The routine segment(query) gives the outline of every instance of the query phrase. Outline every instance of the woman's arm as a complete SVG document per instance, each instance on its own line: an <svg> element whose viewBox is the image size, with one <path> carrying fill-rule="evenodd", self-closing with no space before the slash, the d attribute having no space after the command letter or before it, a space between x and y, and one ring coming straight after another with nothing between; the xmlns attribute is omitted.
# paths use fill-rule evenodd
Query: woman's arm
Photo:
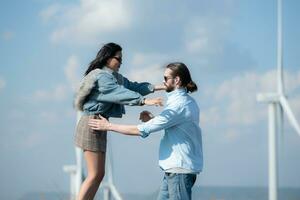
<svg viewBox="0 0 300 200"><path fill-rule="evenodd" d="M155 85L154 88L155 91L166 90L166 86L162 84L163 85Z"/></svg>
<svg viewBox="0 0 300 200"><path fill-rule="evenodd" d="M121 85L117 84L116 80L112 75L106 74L102 74L102 75L98 80L98 87L99 93L94 93L95 97L98 101L115 103L120 104L133 106L134 105L158 105L162 106L162 98L145 99L142 95L137 92L128 89Z"/></svg>
<svg viewBox="0 0 300 200"><path fill-rule="evenodd" d="M144 96L150 93L161 90L165 90L166 88L163 84L161 85L154 85L150 83L146 82L140 82L142 83L136 82L134 82L129 80L125 77L124 77L120 74L118 74L119 77L117 78L123 79L123 81L124 87L125 87L133 91L137 92L142 95Z"/></svg>

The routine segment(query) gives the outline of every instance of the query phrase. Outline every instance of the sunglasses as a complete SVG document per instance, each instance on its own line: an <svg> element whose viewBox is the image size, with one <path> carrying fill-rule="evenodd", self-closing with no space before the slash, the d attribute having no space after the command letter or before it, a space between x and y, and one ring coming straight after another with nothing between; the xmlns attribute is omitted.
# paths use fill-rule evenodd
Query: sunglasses
<svg viewBox="0 0 300 200"><path fill-rule="evenodd" d="M166 82L170 79L175 79L172 77L168 77L164 76L164 81Z"/></svg>
<svg viewBox="0 0 300 200"><path fill-rule="evenodd" d="M115 56L112 58L115 58L121 65L122 63L122 58L120 57Z"/></svg>

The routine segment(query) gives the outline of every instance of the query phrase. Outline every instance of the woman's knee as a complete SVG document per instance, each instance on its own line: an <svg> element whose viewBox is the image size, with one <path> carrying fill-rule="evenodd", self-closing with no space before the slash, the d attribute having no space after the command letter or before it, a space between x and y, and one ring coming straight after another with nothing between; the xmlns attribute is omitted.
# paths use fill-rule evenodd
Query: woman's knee
<svg viewBox="0 0 300 200"><path fill-rule="evenodd" d="M99 172L90 174L89 173L87 179L93 183L96 184L100 184L104 177L105 173L104 170L103 172Z"/></svg>

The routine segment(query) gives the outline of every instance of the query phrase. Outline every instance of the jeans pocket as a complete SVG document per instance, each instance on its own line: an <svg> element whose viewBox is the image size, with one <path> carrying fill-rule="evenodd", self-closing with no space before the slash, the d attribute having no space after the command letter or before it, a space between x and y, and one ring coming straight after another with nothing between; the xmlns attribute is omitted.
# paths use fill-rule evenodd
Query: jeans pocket
<svg viewBox="0 0 300 200"><path fill-rule="evenodd" d="M186 176L187 180L188 187L192 188L196 181L197 175L193 174L190 174Z"/></svg>

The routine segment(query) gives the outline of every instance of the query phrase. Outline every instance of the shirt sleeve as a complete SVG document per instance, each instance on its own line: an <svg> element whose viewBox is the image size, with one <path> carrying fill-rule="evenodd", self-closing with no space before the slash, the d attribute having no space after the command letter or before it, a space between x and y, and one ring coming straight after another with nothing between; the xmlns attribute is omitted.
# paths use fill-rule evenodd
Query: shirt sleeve
<svg viewBox="0 0 300 200"><path fill-rule="evenodd" d="M126 105L141 105L142 99L143 101L143 96L140 94L136 92L130 90L121 85L118 84L116 79L112 75L108 74L102 74L98 79L97 83L98 85L98 92L94 95L97 95L96 99L99 101L108 102Z"/></svg>
<svg viewBox="0 0 300 200"><path fill-rule="evenodd" d="M147 82L137 83L139 82L133 82L129 80L125 77L121 77L123 78L124 87L128 88L130 90L137 92L142 95L144 96L146 95L154 92L154 85L151 84Z"/></svg>
<svg viewBox="0 0 300 200"><path fill-rule="evenodd" d="M178 109L166 108L164 111L157 116L145 123L141 124L137 126L138 130L140 131L141 137L145 138L145 137L149 136L150 133L159 131L165 129L169 128L178 124L182 119L182 118Z"/></svg>

